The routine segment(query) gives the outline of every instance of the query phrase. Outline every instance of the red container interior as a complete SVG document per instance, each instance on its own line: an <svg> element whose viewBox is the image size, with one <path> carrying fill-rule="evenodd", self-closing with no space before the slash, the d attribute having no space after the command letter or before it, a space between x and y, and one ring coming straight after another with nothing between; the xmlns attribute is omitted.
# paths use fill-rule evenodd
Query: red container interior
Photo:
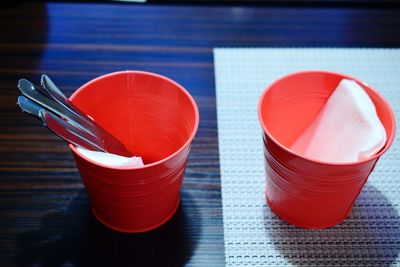
<svg viewBox="0 0 400 267"><path fill-rule="evenodd" d="M384 99L375 91L356 79L344 75L333 73L320 71L310 72L301 72L287 76L275 82L263 95L259 106L260 118L264 129L277 143L289 148L311 123L315 118L324 105L326 101L342 79L349 79L354 80L365 90L372 100L375 105L378 115L385 128L387 135L387 140L391 142L394 136L394 118L392 113L387 111L391 109ZM387 141L386 147L390 146Z"/></svg>
<svg viewBox="0 0 400 267"><path fill-rule="evenodd" d="M114 73L95 79L81 87L70 99L84 112L91 116L98 123L117 138L135 155L140 155L145 164L153 163L171 155L185 145L196 131L198 117L196 105L187 92L179 85L173 81L155 74L137 71L127 71Z"/></svg>

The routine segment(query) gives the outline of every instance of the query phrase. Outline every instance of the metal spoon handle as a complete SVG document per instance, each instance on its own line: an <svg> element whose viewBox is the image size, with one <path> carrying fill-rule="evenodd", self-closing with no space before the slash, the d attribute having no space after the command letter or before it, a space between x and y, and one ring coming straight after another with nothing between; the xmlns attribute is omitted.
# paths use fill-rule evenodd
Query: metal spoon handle
<svg viewBox="0 0 400 267"><path fill-rule="evenodd" d="M92 127L92 131L97 130L96 134L97 134L102 141L104 145L107 149L107 151L125 156L132 156L132 154L121 142L95 122L93 119L83 112L71 101L67 98L49 77L45 73L41 77L41 85L55 101L69 110L82 120L88 122ZM88 128L89 126L84 125Z"/></svg>
<svg viewBox="0 0 400 267"><path fill-rule="evenodd" d="M90 150L94 150L98 151L107 152L101 147L73 131L71 131L70 124L64 121L53 114L43 109L39 110L39 116L42 120L44 125L54 133L66 141L73 144Z"/></svg>
<svg viewBox="0 0 400 267"><path fill-rule="evenodd" d="M42 87L47 93L49 95L57 102L61 105L68 109L72 112L81 117L84 119L89 120L90 124L92 121L86 114L82 112L69 100L46 74L42 74L41 79L41 85Z"/></svg>
<svg viewBox="0 0 400 267"><path fill-rule="evenodd" d="M102 140L98 137L101 136L100 131L91 124L84 119L72 112L68 109L51 99L41 93L36 86L29 81L25 79L21 79L18 83L18 87L21 93L28 98L33 101L61 117L68 119L71 123L82 129L86 131L94 137L99 139L99 141Z"/></svg>
<svg viewBox="0 0 400 267"><path fill-rule="evenodd" d="M117 139L112 135L106 131L104 129L88 116L82 112L74 105L69 106L70 101L65 101L63 104L59 102L64 98L62 93L58 100L49 93L50 99L48 95L44 95L38 88L26 79L21 79L18 84L19 89L23 95L50 111L63 118L67 119L70 123L91 135L95 140L95 144L102 144L99 146L108 152L124 156L132 156L132 153ZM45 77L42 79L46 80L43 84L46 85L47 78ZM74 112L75 108L78 112ZM47 86L51 85L49 82ZM54 93L54 91L48 90L50 91Z"/></svg>
<svg viewBox="0 0 400 267"><path fill-rule="evenodd" d="M96 139L85 131L84 131L77 127L67 121L61 119L47 111L42 107L27 98L23 96L18 96L17 103L23 111L29 114L41 119L47 125L51 125L47 128L50 128L53 124L57 123L64 127L68 131L69 131L71 135L75 135L75 139L68 135L68 139L73 141L76 139L83 141L78 144L83 147L87 147L82 142L85 142L89 144L89 148L93 149L94 148L99 151L106 151L102 146L103 144ZM56 129L53 125L52 131L56 133L58 136L65 135L65 134L60 133L59 129Z"/></svg>
<svg viewBox="0 0 400 267"><path fill-rule="evenodd" d="M68 99L62 92L46 74L42 74L41 79L41 83L42 87L46 89L53 97L60 98L61 103L67 99Z"/></svg>
<svg viewBox="0 0 400 267"><path fill-rule="evenodd" d="M21 110L29 114L39 118L39 111L43 108L34 102L23 96L19 96L17 99L17 103Z"/></svg>

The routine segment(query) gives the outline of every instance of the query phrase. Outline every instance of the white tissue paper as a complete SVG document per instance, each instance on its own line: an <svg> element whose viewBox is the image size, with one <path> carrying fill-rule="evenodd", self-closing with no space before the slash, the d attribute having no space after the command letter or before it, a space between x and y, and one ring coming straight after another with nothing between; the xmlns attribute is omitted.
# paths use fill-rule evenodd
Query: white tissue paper
<svg viewBox="0 0 400 267"><path fill-rule="evenodd" d="M97 163L98 163L110 166L120 167L124 166L125 167L139 167L144 166L143 162L141 157L137 157L135 156L131 157L127 157L121 156L114 154L95 151L93 151L77 147L77 150L86 157Z"/></svg>
<svg viewBox="0 0 400 267"><path fill-rule="evenodd" d="M353 162L359 161L365 159L374 155L382 149L386 141L386 132L376 112L376 108L366 92L355 81L344 79L339 84L315 119L290 148L294 151L307 157L321 161L338 163Z"/></svg>

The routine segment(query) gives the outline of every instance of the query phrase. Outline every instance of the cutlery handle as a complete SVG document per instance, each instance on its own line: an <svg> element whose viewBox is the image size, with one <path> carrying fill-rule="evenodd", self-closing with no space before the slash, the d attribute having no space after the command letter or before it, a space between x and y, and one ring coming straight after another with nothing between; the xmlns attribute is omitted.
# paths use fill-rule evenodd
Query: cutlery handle
<svg viewBox="0 0 400 267"><path fill-rule="evenodd" d="M96 133L103 143L104 147L106 147L108 152L118 154L124 156L132 156L131 152L117 139L115 137L105 130L86 114L81 111L74 103L67 98L55 84L46 74L42 74L41 79L41 85L42 87L52 99L73 113L84 121L87 121L92 124L94 128L98 130Z"/></svg>
<svg viewBox="0 0 400 267"><path fill-rule="evenodd" d="M73 144L90 150L94 150L103 152L107 152L100 146L94 142L89 140L76 131L76 127L61 119L50 112L43 109L39 110L39 116L42 120L44 126L45 126L58 136L68 142Z"/></svg>
<svg viewBox="0 0 400 267"><path fill-rule="evenodd" d="M34 102L23 96L19 96L17 99L17 103L21 110L27 113L36 117L40 118L39 115L40 110L43 109L43 108Z"/></svg>
<svg viewBox="0 0 400 267"><path fill-rule="evenodd" d="M116 138L105 130L93 120L74 106L72 102L66 99L66 102L62 103L50 94L46 88L42 89L46 90L46 94L29 81L25 79L21 79L18 83L18 87L20 91L24 96L33 101L47 110L61 117L66 119L69 123L71 125L75 126L75 130L80 129L74 133L78 133L86 140L90 141L95 144L98 144L100 147L108 152L129 157L133 154ZM44 81L43 85L52 86L50 83L46 84L47 76L43 76ZM54 115L53 119L56 120L58 117ZM57 122L62 125L63 120ZM72 111L76 109L76 112ZM62 94L60 98L62 98Z"/></svg>
<svg viewBox="0 0 400 267"><path fill-rule="evenodd" d="M87 116L86 114L81 111L69 100L46 74L42 74L41 79L41 86L46 93L48 95L57 102L64 107L79 116L83 119L87 120L92 123L93 123L92 119Z"/></svg>
<svg viewBox="0 0 400 267"><path fill-rule="evenodd" d="M61 119L47 111L42 107L37 104L29 99L23 96L19 96L17 99L17 103L23 111L29 114L39 118L43 121L44 125L46 126L59 136L74 144L78 144L79 146L91 149L95 148L97 151L101 151L105 152L105 150L102 146L103 144L86 132L75 126L67 121ZM62 131L60 133L60 129L61 128L54 126L58 124L65 128L69 133ZM88 143L89 146L83 144L83 142ZM76 135L75 139L72 135Z"/></svg>
<svg viewBox="0 0 400 267"><path fill-rule="evenodd" d="M61 117L63 117L67 119L73 124L92 135L93 137L98 138L102 135L101 134L98 129L97 129L89 122L85 120L78 116L62 105L55 101L42 94L31 82L25 79L20 79L18 85L18 87L21 93L28 98L33 101L45 108Z"/></svg>
<svg viewBox="0 0 400 267"><path fill-rule="evenodd" d="M42 74L41 79L41 84L44 89L50 94L54 97L61 99L61 102L65 100L66 99L68 99L62 92L46 74Z"/></svg>

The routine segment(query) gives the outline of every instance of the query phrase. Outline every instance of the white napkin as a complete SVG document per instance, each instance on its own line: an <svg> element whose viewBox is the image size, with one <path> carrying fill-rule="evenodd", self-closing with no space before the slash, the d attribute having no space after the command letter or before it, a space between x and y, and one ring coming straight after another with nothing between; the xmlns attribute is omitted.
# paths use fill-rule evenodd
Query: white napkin
<svg viewBox="0 0 400 267"><path fill-rule="evenodd" d="M81 153L86 157L98 163L110 166L122 167L120 166L129 167L139 167L144 166L143 162L141 157L137 157L135 156L131 157L127 157L121 156L114 154L95 151L93 151L77 147L77 150Z"/></svg>
<svg viewBox="0 0 400 267"><path fill-rule="evenodd" d="M365 159L374 155L382 149L386 141L386 132L376 112L376 108L366 92L355 81L343 79L337 87L315 119L290 148L294 151L307 157L320 161L340 163L349 162L354 162Z"/></svg>

